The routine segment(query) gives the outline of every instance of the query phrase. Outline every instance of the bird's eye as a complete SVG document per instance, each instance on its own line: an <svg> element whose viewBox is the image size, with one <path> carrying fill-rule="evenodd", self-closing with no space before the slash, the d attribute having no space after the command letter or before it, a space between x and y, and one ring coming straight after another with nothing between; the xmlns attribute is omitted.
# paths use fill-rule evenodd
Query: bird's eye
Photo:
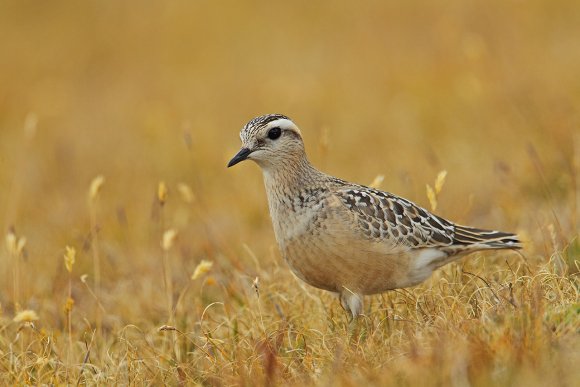
<svg viewBox="0 0 580 387"><path fill-rule="evenodd" d="M273 140L278 139L281 135L281 129L278 127L274 127L269 130L267 135L269 139Z"/></svg>

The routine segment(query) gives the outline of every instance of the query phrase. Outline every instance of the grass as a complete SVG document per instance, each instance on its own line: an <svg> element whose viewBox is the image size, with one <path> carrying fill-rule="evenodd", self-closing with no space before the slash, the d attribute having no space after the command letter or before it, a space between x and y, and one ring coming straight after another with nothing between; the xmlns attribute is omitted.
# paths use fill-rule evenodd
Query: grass
<svg viewBox="0 0 580 387"><path fill-rule="evenodd" d="M277 4L200 2L146 4L87 2L81 4L4 2L0 8L0 111L0 229L4 242L0 249L0 380L2 384L261 385L575 385L580 378L579 225L580 198L579 69L580 16L574 1L522 2L366 3L353 9L346 2ZM250 117L269 112L286 113L301 126L312 163L331 174L400 194L459 223L518 232L526 242L522 252L477 253L440 269L424 284L367 298L359 329L351 334L346 316L333 296L309 287L293 277L276 250L259 169L247 162L229 171L224 166L239 147L238 130Z"/></svg>

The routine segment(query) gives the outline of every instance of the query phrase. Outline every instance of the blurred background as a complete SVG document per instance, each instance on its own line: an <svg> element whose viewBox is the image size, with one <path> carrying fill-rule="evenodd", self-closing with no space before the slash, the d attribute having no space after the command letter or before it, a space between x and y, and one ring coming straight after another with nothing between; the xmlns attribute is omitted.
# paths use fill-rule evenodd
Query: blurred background
<svg viewBox="0 0 580 387"><path fill-rule="evenodd" d="M577 234L580 79L580 8L577 1L452 1L363 2L331 1L263 2L259 1L83 2L7 0L0 3L0 220L1 232L26 237L20 303L41 312L49 324L63 324L62 307L67 284L62 255L67 244L79 251L73 277L92 273L89 203L87 198L90 182L100 174L105 180L98 198L96 220L102 259L103 304L118 321L164 321L160 237L165 229L176 228L178 236L171 263L177 290L188 281L200 259L213 260L216 279L226 283L234 271L254 278L257 262L264 268L283 266L275 244L259 169L249 161L229 170L224 166L240 147L238 132L249 119L269 112L288 115L301 127L311 162L330 174L368 185L378 174L386 176L381 188L429 207L425 189L441 170L448 170L447 180L439 198L438 214L462 223L521 232L529 240L528 253L549 256L554 242L564 246ZM6 313L12 311L12 271L8 252L0 254L0 301ZM164 207L157 202L158 182L164 181L170 191ZM76 307L83 311L83 297L76 295ZM85 288L75 279L73 293Z"/></svg>

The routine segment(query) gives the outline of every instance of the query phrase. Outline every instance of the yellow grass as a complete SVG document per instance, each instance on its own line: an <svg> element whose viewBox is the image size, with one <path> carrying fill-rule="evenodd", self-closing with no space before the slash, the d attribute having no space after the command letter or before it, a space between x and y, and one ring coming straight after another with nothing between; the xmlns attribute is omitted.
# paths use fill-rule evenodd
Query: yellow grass
<svg viewBox="0 0 580 387"><path fill-rule="evenodd" d="M580 11L576 0L543 1L349 2L226 2L173 2L49 2L5 1L0 4L0 228L5 245L0 246L0 384L263 385L574 385L580 380L579 225L580 193ZM346 316L333 296L302 284L290 274L275 245L258 167L246 162L228 171L224 166L239 147L238 130L252 116L275 112L287 114L301 126L312 163L330 173L365 184L384 174L382 188L431 207L424 187L431 185L438 214L464 224L518 232L526 242L523 253L503 252L473 255L438 271L423 285L368 298L358 331L350 335ZM62 257L75 249L74 267Z"/></svg>

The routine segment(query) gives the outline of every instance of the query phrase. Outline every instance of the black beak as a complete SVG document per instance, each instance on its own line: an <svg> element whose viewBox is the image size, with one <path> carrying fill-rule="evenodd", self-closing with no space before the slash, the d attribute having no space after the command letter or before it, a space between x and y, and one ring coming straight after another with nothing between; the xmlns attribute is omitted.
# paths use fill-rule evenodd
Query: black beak
<svg viewBox="0 0 580 387"><path fill-rule="evenodd" d="M246 148L241 148L239 152L231 159L227 165L228 168L235 165L236 164L247 159L248 155L252 152L250 149Z"/></svg>

